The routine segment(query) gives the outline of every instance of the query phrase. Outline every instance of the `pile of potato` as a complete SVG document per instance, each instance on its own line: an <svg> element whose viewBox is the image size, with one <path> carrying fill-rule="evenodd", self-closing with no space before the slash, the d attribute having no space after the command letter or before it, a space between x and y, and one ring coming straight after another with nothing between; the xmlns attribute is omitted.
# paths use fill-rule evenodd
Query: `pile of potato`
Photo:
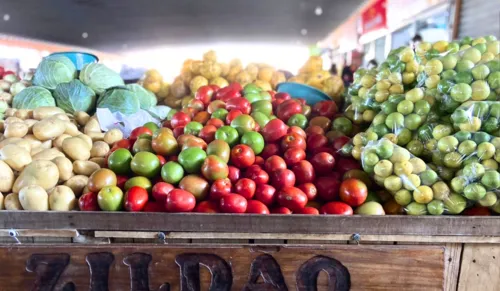
<svg viewBox="0 0 500 291"><path fill-rule="evenodd" d="M122 132L116 129L103 133L96 118L90 116L84 112L76 112L74 116L65 113L62 109L55 107L42 107L32 110L14 109L8 108L5 114L6 119L0 122L0 209L43 211L50 210L65 211L77 209L77 198L84 193L90 175L105 165L105 159L113 143L123 138Z"/></svg>

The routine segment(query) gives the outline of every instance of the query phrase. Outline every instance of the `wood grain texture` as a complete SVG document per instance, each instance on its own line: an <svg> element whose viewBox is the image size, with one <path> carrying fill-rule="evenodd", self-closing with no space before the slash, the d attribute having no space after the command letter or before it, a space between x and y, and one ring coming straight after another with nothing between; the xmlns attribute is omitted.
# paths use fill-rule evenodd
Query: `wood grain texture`
<svg viewBox="0 0 500 291"><path fill-rule="evenodd" d="M461 244L455 244L449 243L445 245L445 284L444 291L455 291L457 290L459 274L461 261L461 257L463 245Z"/></svg>
<svg viewBox="0 0 500 291"><path fill-rule="evenodd" d="M172 290L179 290L179 266L175 264L176 256L187 253L198 254L208 253L216 255L225 260L230 268L233 279L231 290L243 290L248 281L252 263L258 257L266 253L270 254L279 266L289 290L296 290L295 282L298 277L298 270L311 259L324 256L338 260L345 266L350 274L351 291L389 290L444 290L445 248L436 246L358 246L340 245L324 247L313 246L303 247L282 247L273 252L268 252L263 249L248 247L241 247L194 245L193 247L155 246L85 246L81 245L77 247L67 246L36 247L16 246L0 248L0 260L9 262L9 268L0 268L0 290L6 291L31 290L36 275L26 271L26 264L32 254L69 254L69 264L62 273L57 284L57 290L72 281L78 290L89 290L90 277L86 257L90 253L100 253L99 258L113 258L109 273L109 290L130 290L130 268L123 263L126 256L133 253L141 253L152 257L149 266L149 290L157 290L161 284L168 282ZM211 275L205 268L200 267L201 290L208 290ZM318 280L318 290L327 290L327 281L321 273ZM269 271L269 264L265 264L265 268ZM250 290L264 290L262 289L246 289ZM112 253L106 256L106 252Z"/></svg>
<svg viewBox="0 0 500 291"><path fill-rule="evenodd" d="M472 290L491 291L496 291L500 290L500 244L491 244L487 245L483 244L465 244L463 250L460 276L458 286L458 291L468 291Z"/></svg>
<svg viewBox="0 0 500 291"><path fill-rule="evenodd" d="M198 214L138 213L76 212L38 212L16 211L0 211L0 229L63 229L96 230L144 231L203 232L268 233L335 234L387 235L398 235L487 236L500 236L500 217L446 216L435 217L427 216L412 217L408 216L343 216L261 215Z"/></svg>

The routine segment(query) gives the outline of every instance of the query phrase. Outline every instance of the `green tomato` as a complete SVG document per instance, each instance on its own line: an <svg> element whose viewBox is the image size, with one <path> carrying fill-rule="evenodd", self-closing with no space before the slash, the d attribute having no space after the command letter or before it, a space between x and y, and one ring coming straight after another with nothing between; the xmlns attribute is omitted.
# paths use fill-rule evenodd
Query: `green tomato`
<svg viewBox="0 0 500 291"><path fill-rule="evenodd" d="M347 135L349 135L352 133L353 127L352 123L348 118L344 117L338 117L340 118L336 118L333 122L332 127L333 130L339 131Z"/></svg>
<svg viewBox="0 0 500 291"><path fill-rule="evenodd" d="M244 98L248 100L250 104L252 104L256 102L261 101L262 99L261 95L258 93L249 93L244 95Z"/></svg>
<svg viewBox="0 0 500 291"><path fill-rule="evenodd" d="M159 128L157 124L153 122L148 122L144 124L144 127L148 128L153 132L154 132Z"/></svg>
<svg viewBox="0 0 500 291"><path fill-rule="evenodd" d="M184 170L182 166L178 163L173 161L170 161L163 165L161 169L161 176L163 180L164 181L171 184L176 184L180 182L180 181L184 176Z"/></svg>
<svg viewBox="0 0 500 291"><path fill-rule="evenodd" d="M213 118L217 118L223 120L221 121L225 121L227 116L228 112L227 110L223 108L219 108L214 111L211 116Z"/></svg>
<svg viewBox="0 0 500 291"><path fill-rule="evenodd" d="M171 120L174 114L178 112L178 110L176 109L171 109L168 113L166 117L166 120Z"/></svg>
<svg viewBox="0 0 500 291"><path fill-rule="evenodd" d="M200 171L203 163L207 156L206 152L200 148L196 147L193 147L182 150L178 157L178 161L186 171L188 173L192 174L201 172Z"/></svg>
<svg viewBox="0 0 500 291"><path fill-rule="evenodd" d="M464 102L468 100L472 97L472 90L471 86L465 83L458 83L451 88L450 94L453 99L454 100L458 102Z"/></svg>
<svg viewBox="0 0 500 291"><path fill-rule="evenodd" d="M249 115L245 114L241 114L234 118L231 122L231 127L235 128L240 136L244 134L246 132L253 131L255 128L256 123L254 119Z"/></svg>
<svg viewBox="0 0 500 291"><path fill-rule="evenodd" d="M255 154L256 155L260 154L263 150L265 144L263 136L259 133L257 132L251 131L243 134L241 138L241 143L247 145L252 149Z"/></svg>
<svg viewBox="0 0 500 291"><path fill-rule="evenodd" d="M297 126L303 129L304 129L307 127L308 121L307 117L305 115L301 114L294 114L288 119L287 124L289 126ZM349 120L346 118L345 118L345 119Z"/></svg>
<svg viewBox="0 0 500 291"><path fill-rule="evenodd" d="M108 158L108 168L117 174L122 175L126 175L130 174L131 168L130 169L130 164L132 160L132 155L129 150L128 150L124 148L119 148L111 154Z"/></svg>
<svg viewBox="0 0 500 291"><path fill-rule="evenodd" d="M252 113L259 112L260 112L268 116L272 114L272 104L270 101L264 100L260 100L251 104L252 109Z"/></svg>
<svg viewBox="0 0 500 291"><path fill-rule="evenodd" d="M215 139L220 140L222 140L226 142L232 147L238 142L239 134L238 136L238 131L234 128L230 126L223 126L218 129L217 130L215 134Z"/></svg>
<svg viewBox="0 0 500 291"><path fill-rule="evenodd" d="M253 112L251 115L255 121L260 126L258 127L262 128L270 121L270 117L266 116L264 113L260 112Z"/></svg>
<svg viewBox="0 0 500 291"><path fill-rule="evenodd" d="M130 165L131 171L137 175L146 177L151 178L155 177L159 174L161 167L159 158L155 154L148 152L138 152L132 159Z"/></svg>
<svg viewBox="0 0 500 291"><path fill-rule="evenodd" d="M200 122L192 121L191 120L184 128L184 134L191 134L197 136L203 127L203 126Z"/></svg>
<svg viewBox="0 0 500 291"><path fill-rule="evenodd" d="M258 93L263 90L262 89L256 85L252 83L250 83L244 86L243 91L244 95L246 95L250 93Z"/></svg>

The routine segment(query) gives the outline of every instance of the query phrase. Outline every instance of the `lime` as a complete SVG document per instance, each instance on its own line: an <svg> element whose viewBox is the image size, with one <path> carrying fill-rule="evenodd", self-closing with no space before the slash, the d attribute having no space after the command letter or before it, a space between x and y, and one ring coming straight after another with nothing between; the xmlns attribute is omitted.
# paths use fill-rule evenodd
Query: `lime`
<svg viewBox="0 0 500 291"><path fill-rule="evenodd" d="M402 206L405 206L412 202L412 194L407 190L403 189L398 191L397 191L394 196L395 202Z"/></svg>
<svg viewBox="0 0 500 291"><path fill-rule="evenodd" d="M485 171L484 166L479 163L475 162L474 162L464 166L463 170L463 174L467 179L474 180L481 178L484 175Z"/></svg>
<svg viewBox="0 0 500 291"><path fill-rule="evenodd" d="M438 124L440 125L435 126L432 132L433 137L438 140L443 137L450 135L452 133L453 129L448 125Z"/></svg>
<svg viewBox="0 0 500 291"><path fill-rule="evenodd" d="M430 110L431 107L429 103L425 100L418 100L414 105L414 112L417 114L421 116L424 116L428 114Z"/></svg>
<svg viewBox="0 0 500 291"><path fill-rule="evenodd" d="M393 168L394 166L394 173L399 176L408 176L412 173L413 169L413 168L412 164L408 161L404 161L402 162L398 162L394 163Z"/></svg>
<svg viewBox="0 0 500 291"><path fill-rule="evenodd" d="M366 88L370 88L374 85L376 81L375 77L371 75L366 74L361 78L360 82L362 86Z"/></svg>
<svg viewBox="0 0 500 291"><path fill-rule="evenodd" d="M470 61L475 64L479 62L481 59L481 51L474 47L471 47L464 51L464 52L462 56L462 60L466 60Z"/></svg>
<svg viewBox="0 0 500 291"><path fill-rule="evenodd" d="M458 168L460 167L463 160L463 156L460 154L456 152L452 152L446 154L443 159L444 166L445 166L449 168Z"/></svg>
<svg viewBox="0 0 500 291"><path fill-rule="evenodd" d="M388 190L394 192L395 192L401 189L402 187L402 181L400 177L393 175L388 177L387 177L384 182L384 187Z"/></svg>
<svg viewBox="0 0 500 291"><path fill-rule="evenodd" d="M384 178L389 176L392 174L393 170L393 165L390 161L386 160L381 160L375 165L374 169L374 173L379 176Z"/></svg>
<svg viewBox="0 0 500 291"><path fill-rule="evenodd" d="M412 191L414 190L421 185L421 181L418 175L413 174L409 174L411 175L401 177L403 182L403 187L408 190Z"/></svg>
<svg viewBox="0 0 500 291"><path fill-rule="evenodd" d="M405 99L410 101L414 103L418 101L423 99L424 95L424 91L420 88L413 88L405 94Z"/></svg>
<svg viewBox="0 0 500 291"><path fill-rule="evenodd" d="M472 61L463 59L459 61L458 62L455 69L458 72L466 72L471 71L474 66L474 64Z"/></svg>
<svg viewBox="0 0 500 291"><path fill-rule="evenodd" d="M465 83L459 83L454 85L451 89L450 94L453 99L454 100L458 102L464 102L468 100L472 97L472 90L471 86Z"/></svg>
<svg viewBox="0 0 500 291"><path fill-rule="evenodd" d="M498 162L497 162L493 159L489 159L481 161L481 163L485 168L486 171L491 170L495 170L495 171L499 169L499 167Z"/></svg>
<svg viewBox="0 0 500 291"><path fill-rule="evenodd" d="M402 100L397 106L397 111L400 113L404 115L407 115L413 112L414 107L414 103L408 100ZM422 101L421 99L420 101Z"/></svg>
<svg viewBox="0 0 500 291"><path fill-rule="evenodd" d="M493 192L487 192L485 196L477 202L482 206L485 207L490 207L494 205L498 202L497 194Z"/></svg>
<svg viewBox="0 0 500 291"><path fill-rule="evenodd" d="M397 111L397 104L392 103L388 101L386 101L381 104L381 110L384 114L388 115L389 114Z"/></svg>
<svg viewBox="0 0 500 291"><path fill-rule="evenodd" d="M483 198L486 194L486 190L481 184L477 183L474 183L467 185L464 190L464 196L468 199L475 201L477 201Z"/></svg>
<svg viewBox="0 0 500 291"><path fill-rule="evenodd" d="M458 152L462 155L467 156L473 154L476 150L477 143L472 140L464 140L458 147Z"/></svg>
<svg viewBox="0 0 500 291"><path fill-rule="evenodd" d="M452 179L450 184L451 188L454 192L461 193L463 192L468 183L468 181L465 177L461 176L459 176Z"/></svg>
<svg viewBox="0 0 500 291"><path fill-rule="evenodd" d="M451 88L456 84L453 81L449 80L440 80L437 86L438 91L443 94L447 94L451 92Z"/></svg>
<svg viewBox="0 0 500 291"><path fill-rule="evenodd" d="M488 190L495 190L500 188L500 173L494 170L490 170L485 172L485 173L481 179L481 184L485 186Z"/></svg>
<svg viewBox="0 0 500 291"><path fill-rule="evenodd" d="M448 153L456 150L459 144L459 141L453 136L446 136L438 140L438 144L437 146L440 152L444 153Z"/></svg>
<svg viewBox="0 0 500 291"><path fill-rule="evenodd" d="M495 147L492 143L488 142L482 142L484 143L480 143L477 147L477 153L476 153L479 159L484 160L491 159L495 154Z"/></svg>
<svg viewBox="0 0 500 291"><path fill-rule="evenodd" d="M485 142L489 142L491 140L491 136L487 133L483 132L478 132L474 133L472 140L476 142L478 144L484 143Z"/></svg>
<svg viewBox="0 0 500 291"><path fill-rule="evenodd" d="M411 140L406 146L406 147L410 152L412 154L415 156L421 156L423 152L424 148L424 147L423 143L419 140Z"/></svg>
<svg viewBox="0 0 500 291"><path fill-rule="evenodd" d="M369 167L372 167L376 165L379 161L379 157L374 153L371 152L363 155L362 156L362 162Z"/></svg>
<svg viewBox="0 0 500 291"><path fill-rule="evenodd" d="M454 80L454 78L457 73L456 71L452 70L446 70L441 73L441 80Z"/></svg>
<svg viewBox="0 0 500 291"><path fill-rule="evenodd" d="M438 176L436 172L432 170L429 169L422 172L420 174L421 183L424 185L430 186L434 184L438 179Z"/></svg>
<svg viewBox="0 0 500 291"><path fill-rule="evenodd" d="M388 115L382 114L384 113L381 113L377 114L374 118L372 122L372 126L373 125L385 124L385 120L387 116Z"/></svg>
<svg viewBox="0 0 500 291"><path fill-rule="evenodd" d="M389 74L388 79L392 84L401 84L402 82L402 76L401 74L397 72L394 72Z"/></svg>
<svg viewBox="0 0 500 291"><path fill-rule="evenodd" d="M386 159L390 158L393 154L394 150L394 144L388 140L384 139L382 139L375 148L376 152L376 153L380 158L381 159Z"/></svg>
<svg viewBox="0 0 500 291"><path fill-rule="evenodd" d="M485 80L490 73L490 69L484 64L480 64L476 66L471 70L472 75L475 80Z"/></svg>
<svg viewBox="0 0 500 291"><path fill-rule="evenodd" d="M494 117L490 117L484 121L482 125L482 127L484 131L492 133L493 132L499 128L499 119L498 119Z"/></svg>
<svg viewBox="0 0 500 291"><path fill-rule="evenodd" d="M433 200L427 204L427 210L429 214L434 215L440 215L444 213L444 206L445 208L443 201L439 200Z"/></svg>
<svg viewBox="0 0 500 291"><path fill-rule="evenodd" d="M395 148L394 146L392 157L391 155L390 161L393 163L407 161L409 161L410 157L410 153L407 149L397 146Z"/></svg>
<svg viewBox="0 0 500 291"><path fill-rule="evenodd" d="M432 189L428 186L418 186L413 192L413 198L417 203L426 204L433 200L433 193Z"/></svg>
<svg viewBox="0 0 500 291"><path fill-rule="evenodd" d="M472 40L473 40L472 37L468 36L463 37L460 41L460 45L462 46L467 44L471 44Z"/></svg>
<svg viewBox="0 0 500 291"><path fill-rule="evenodd" d="M464 131L459 131L454 134L455 138L457 138L458 141L461 142L471 139L472 136L470 132Z"/></svg>
<svg viewBox="0 0 500 291"><path fill-rule="evenodd" d="M472 106L472 114L477 117L482 118L488 115L489 107L488 103L486 102L474 102Z"/></svg>
<svg viewBox="0 0 500 291"><path fill-rule="evenodd" d="M443 200L444 200L449 197L450 193L450 190L448 186L445 182L441 181L439 181L432 185L432 189L434 193L434 199Z"/></svg>
<svg viewBox="0 0 500 291"><path fill-rule="evenodd" d="M421 204L416 202L411 202L413 203L408 204L405 209L407 214L410 215L426 215L427 213L427 208L425 204Z"/></svg>
<svg viewBox="0 0 500 291"><path fill-rule="evenodd" d="M458 58L456 54L448 54L441 58L441 61L443 65L443 69L446 70L450 70L454 69L457 64L458 60Z"/></svg>
<svg viewBox="0 0 500 291"><path fill-rule="evenodd" d="M467 203L466 199L462 196L458 194L453 193L448 197L449 198L444 200L445 207L448 213L453 214L459 214L466 208L467 204Z"/></svg>
<svg viewBox="0 0 500 291"><path fill-rule="evenodd" d="M495 90L499 88L500 88L500 71L495 71L497 72L491 73L488 77L488 84L489 84L491 89Z"/></svg>
<svg viewBox="0 0 500 291"><path fill-rule="evenodd" d="M479 163L480 161L478 157L474 155L472 155L467 157L466 157L464 161L463 160L463 164L464 166L474 163ZM463 172L463 168L461 171Z"/></svg>
<svg viewBox="0 0 500 291"><path fill-rule="evenodd" d="M479 101L486 100L490 94L490 88L487 82L483 80L476 80L478 81L474 81L471 85L472 91L472 100L477 101Z"/></svg>
<svg viewBox="0 0 500 291"><path fill-rule="evenodd" d="M435 75L440 74L443 70L443 64L440 60L436 59L431 59L431 60L427 62L424 69L426 74L429 75Z"/></svg>

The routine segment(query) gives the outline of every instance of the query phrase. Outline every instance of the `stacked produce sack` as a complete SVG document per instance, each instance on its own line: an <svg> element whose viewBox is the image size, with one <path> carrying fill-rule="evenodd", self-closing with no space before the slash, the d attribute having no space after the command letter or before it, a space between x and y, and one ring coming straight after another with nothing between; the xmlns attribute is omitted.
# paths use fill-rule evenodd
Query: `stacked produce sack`
<svg viewBox="0 0 500 291"><path fill-rule="evenodd" d="M79 73L71 60L64 56L57 55L44 58L37 68L32 81L33 86L24 89L12 98L12 107L18 109L33 109L43 106L56 106L62 109L67 113L73 114L79 110L93 115L97 108L106 108L113 112L120 112L128 115L136 113L140 109L148 109L156 105L157 101L155 95L138 84L125 85L119 74L102 64L92 63L85 65Z"/></svg>
<svg viewBox="0 0 500 291"><path fill-rule="evenodd" d="M376 69L370 71L360 70L356 73L355 82L348 90L350 101L346 114L354 122L368 127L365 132L355 135L351 143L343 148L343 153L348 153L362 162L364 170L373 175L376 182L390 192L398 204L405 207L408 214L459 214L468 206L478 205L492 208L496 212L500 211L497 195L500 187L500 176L498 164L500 160L500 98L500 43L492 36L475 39L466 38L459 42L420 43L414 50L405 47L392 51L387 60Z"/></svg>

